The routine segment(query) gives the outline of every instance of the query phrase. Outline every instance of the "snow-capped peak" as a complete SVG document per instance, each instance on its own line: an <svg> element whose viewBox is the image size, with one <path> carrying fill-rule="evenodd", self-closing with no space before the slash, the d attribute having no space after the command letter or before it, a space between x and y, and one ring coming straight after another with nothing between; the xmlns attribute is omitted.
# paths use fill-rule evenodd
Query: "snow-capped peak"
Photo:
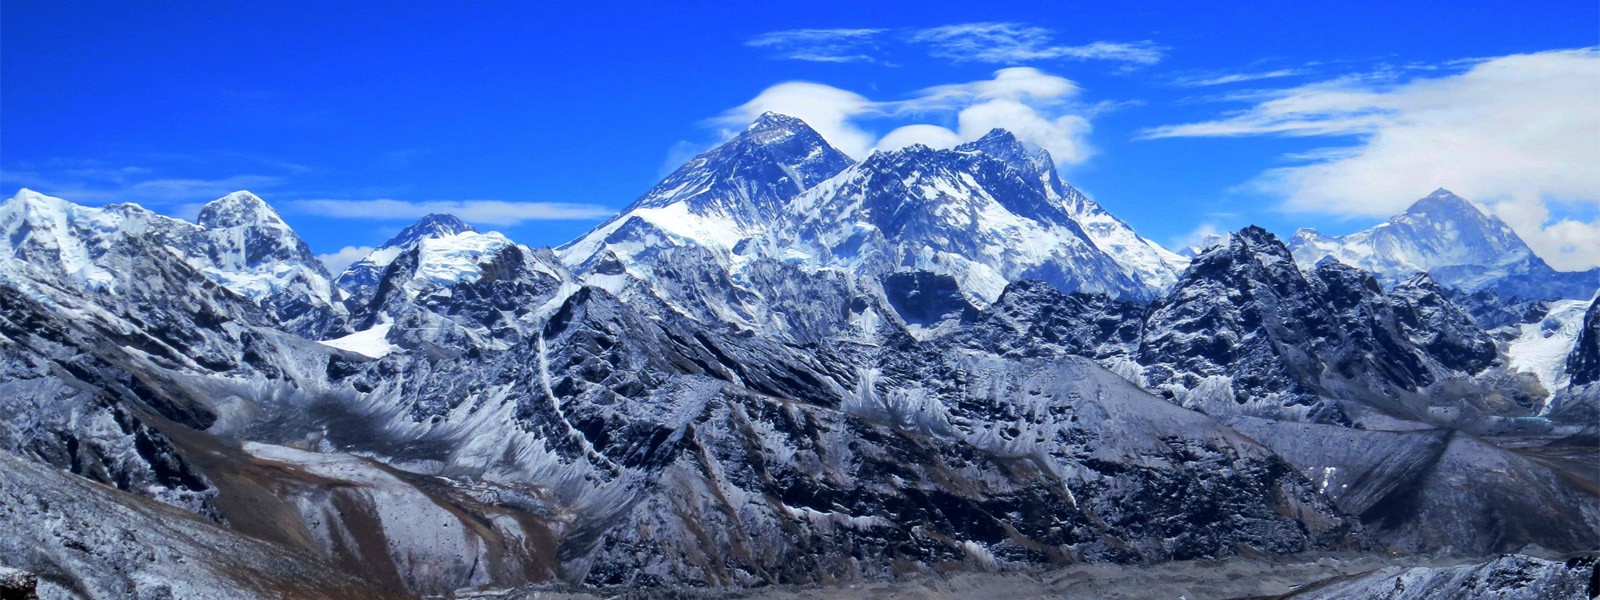
<svg viewBox="0 0 1600 600"><path fill-rule="evenodd" d="M76 205L64 200L24 188L0 206L0 234L9 244L7 261L0 261L6 272L28 263L47 268L58 268L73 279L94 288L103 289L114 285L115 277L92 260L99 250L83 239L78 230L113 230L119 225L100 210Z"/></svg>
<svg viewBox="0 0 1600 600"><path fill-rule="evenodd" d="M981 152L1025 173L1037 176L1054 174L1054 164L1051 155L1042 148L1024 143L1011 132L1001 128L995 128L977 140L956 146L955 150L959 152Z"/></svg>
<svg viewBox="0 0 1600 600"><path fill-rule="evenodd" d="M107 263L108 249L126 237L152 238L212 280L282 316L286 328L309 335L330 324L331 315L339 312L327 273L306 245L263 200L247 192L237 192L212 202L202 210L199 225L158 215L131 203L89 208L24 188L0 208L0 229L19 268L23 262L95 289L116 290L122 265Z"/></svg>
<svg viewBox="0 0 1600 600"><path fill-rule="evenodd" d="M1188 263L1187 257L1173 252L1136 234L1131 227L1111 214L1081 191L1061 180L1049 151L1021 140L1008 130L995 128L978 140L955 147L955 151L981 153L997 159L1042 184L1052 203L1061 206L1094 245L1111 256L1121 267L1125 274L1154 288L1166 288L1175 282L1178 274Z"/></svg>
<svg viewBox="0 0 1600 600"><path fill-rule="evenodd" d="M731 140L688 161L613 219L560 249L566 264L580 268L610 250L626 262L644 247L632 240L666 236L673 245L691 244L726 253L738 242L766 230L793 198L812 186L829 179L854 162L825 141L822 136L798 118L767 112Z"/></svg>
<svg viewBox="0 0 1600 600"><path fill-rule="evenodd" d="M810 129L809 125L800 119L780 113L769 111L763 113L746 128L746 132L777 131L781 130L790 131L796 131L804 129Z"/></svg>
<svg viewBox="0 0 1600 600"><path fill-rule="evenodd" d="M498 232L479 233L474 230L457 233L423 238L418 242L419 254L416 277L437 286L446 287L460 283L474 281L482 275L482 263L503 249L514 244L507 238Z"/></svg>
<svg viewBox="0 0 1600 600"><path fill-rule="evenodd" d="M206 204L201 210L197 222L201 225L209 229L256 225L266 225L276 227L288 227L274 209L258 196L248 191L236 191Z"/></svg>
<svg viewBox="0 0 1600 600"><path fill-rule="evenodd" d="M1429 272L1439 284L1466 290L1495 289L1514 296L1544 298L1587 298L1600 283L1600 272L1578 273L1556 272L1537 256L1506 223L1442 187L1413 203L1405 212L1371 228L1342 237L1328 236L1309 229L1298 231L1290 243L1298 264L1308 268L1327 257L1376 273L1384 282L1394 284L1417 272Z"/></svg>
<svg viewBox="0 0 1600 600"><path fill-rule="evenodd" d="M459 241L453 246L485 249L502 247L510 243L499 233L480 234L471 226L450 214L430 214L409 226L363 258L353 263L338 277L336 284L356 303L362 303L382 278L384 271L399 256L432 240L455 239ZM419 269L427 271L429 279L456 280L466 276L459 268L463 253L446 251L442 260L456 266L419 264ZM448 248L452 243L430 244L428 248ZM422 256L423 260L431 259L431 255ZM445 271L453 272L441 275Z"/></svg>
<svg viewBox="0 0 1600 600"><path fill-rule="evenodd" d="M429 214L406 228L386 242L382 247L404 247L412 245L425 238L440 237L468 232L478 231L452 214Z"/></svg>
<svg viewBox="0 0 1600 600"><path fill-rule="evenodd" d="M29 188L23 187L18 190L7 202L8 206L11 202L40 203L64 203L65 201L61 199L45 195Z"/></svg>

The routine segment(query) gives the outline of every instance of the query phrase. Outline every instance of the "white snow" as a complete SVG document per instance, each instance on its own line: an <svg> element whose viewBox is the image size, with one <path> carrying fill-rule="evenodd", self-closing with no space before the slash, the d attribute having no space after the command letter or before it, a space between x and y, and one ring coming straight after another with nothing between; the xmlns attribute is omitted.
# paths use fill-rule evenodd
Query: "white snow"
<svg viewBox="0 0 1600 600"><path fill-rule="evenodd" d="M394 323L384 322L365 330L360 331L339 338L318 342L326 346L352 352L373 358L382 358L399 349L387 341L387 335Z"/></svg>
<svg viewBox="0 0 1600 600"><path fill-rule="evenodd" d="M475 281L482 276L481 263L514 243L498 232L481 233L473 232L464 232L457 234L433 238L426 238L421 241L416 278L443 287L447 287L466 282Z"/></svg>
<svg viewBox="0 0 1600 600"><path fill-rule="evenodd" d="M1553 301L1545 318L1535 323L1523 324L1518 327L1518 337L1510 341L1507 346L1508 365L1515 371L1533 373L1548 392L1553 393L1567 385L1566 360L1575 346L1589 301L1581 300Z"/></svg>

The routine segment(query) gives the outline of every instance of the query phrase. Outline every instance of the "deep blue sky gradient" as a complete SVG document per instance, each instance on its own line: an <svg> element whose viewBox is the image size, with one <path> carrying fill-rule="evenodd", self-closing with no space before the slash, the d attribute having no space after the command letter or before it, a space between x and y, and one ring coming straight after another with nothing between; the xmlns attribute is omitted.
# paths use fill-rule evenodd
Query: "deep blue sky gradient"
<svg viewBox="0 0 1600 600"><path fill-rule="evenodd" d="M1210 218L1233 228L1254 222L1284 234L1306 224L1340 233L1371 221L1316 222L1304 214L1285 214L1239 186L1290 153L1326 146L1328 141L1279 138L1134 140L1140 128L1213 118L1230 108L1206 96L1226 91L1175 85L1183 77L1322 63L1308 81L1390 64L1428 63L1597 44L1600 5L1594 2L1321 3L1257 2L941 2L618 3L112 2L8 0L0 7L0 182L5 196L24 185L86 203L131 200L174 215L211 197L135 192L138 181L239 182L276 204L301 198L582 202L620 209L664 175L674 148L702 148L717 140L706 121L778 82L808 79L891 101L932 85L983 79L1004 65L950 62L906 51L891 57L897 66L781 61L745 42L760 33L799 28L914 28L980 21L1011 21L1053 29L1060 43L1151 40L1167 49L1160 64L1130 69L1112 62L1045 60L1023 63L1078 82L1085 101L1121 103L1093 120L1096 156L1064 174L1143 234L1164 244ZM336 219L283 211L318 252L379 243L406 223ZM501 229L523 243L559 245L597 221L542 221Z"/></svg>

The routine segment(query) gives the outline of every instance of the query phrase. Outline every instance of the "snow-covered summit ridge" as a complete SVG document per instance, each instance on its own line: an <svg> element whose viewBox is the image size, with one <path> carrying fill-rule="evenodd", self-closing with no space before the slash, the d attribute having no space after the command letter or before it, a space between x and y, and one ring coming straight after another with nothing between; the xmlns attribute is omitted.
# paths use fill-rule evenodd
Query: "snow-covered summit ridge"
<svg viewBox="0 0 1600 600"><path fill-rule="evenodd" d="M1416 201L1403 213L1373 227L1347 236L1329 236L1312 229L1300 229L1289 243L1298 263L1307 269L1327 257L1376 273L1384 283L1395 284L1418 272L1429 272L1439 284L1471 292L1489 289L1508 296L1538 298L1589 298L1600 283L1600 270L1579 273L1557 272L1536 255L1506 223L1443 187Z"/></svg>
<svg viewBox="0 0 1600 600"><path fill-rule="evenodd" d="M477 232L475 228L453 215L436 213L427 215L406 228L386 242L383 246L401 246L411 244L428 237L439 237L469 232Z"/></svg>
<svg viewBox="0 0 1600 600"><path fill-rule="evenodd" d="M0 207L0 227L12 262L5 263L0 269L16 277L26 270L63 277L91 289L115 291L119 275L127 265L116 264L107 251L126 238L151 238L217 283L283 317L286 329L308 334L330 325L332 317L342 310L326 270L303 241L264 200L248 192L236 192L204 205L198 224L156 214L135 204L114 204L101 207L84 206L24 188Z"/></svg>
<svg viewBox="0 0 1600 600"><path fill-rule="evenodd" d="M1062 207L1068 219L1075 223L1094 246L1111 256L1127 276L1157 289L1165 289L1175 282L1178 274L1188 263L1188 259L1138 235L1130 226L1111 214L1087 195L1062 179L1049 152L1042 148L1022 141L1009 131L997 127L978 140L954 147L954 151L964 153L981 153L997 160L1016 170L1026 178L1039 181L1043 187L1047 204Z"/></svg>
<svg viewBox="0 0 1600 600"><path fill-rule="evenodd" d="M830 145L819 133L797 118L770 112L764 114L742 132L727 142L690 160L649 191L628 208L658 208L677 203L687 203L693 214L725 217L743 226L762 225L782 209L787 199L833 176L854 161Z"/></svg>
<svg viewBox="0 0 1600 600"><path fill-rule="evenodd" d="M1009 282L1031 278L1043 279L1066 291L1082 290L1147 300L1173 281L1184 260L1139 237L1085 196L1061 181L1045 151L1025 146L1007 131L996 130L974 142L941 151L918 145L877 153L796 198L784 223L772 232L783 257L798 257L820 268L845 268L870 278L898 270L922 270L954 277L965 295L980 306L994 301Z"/></svg>

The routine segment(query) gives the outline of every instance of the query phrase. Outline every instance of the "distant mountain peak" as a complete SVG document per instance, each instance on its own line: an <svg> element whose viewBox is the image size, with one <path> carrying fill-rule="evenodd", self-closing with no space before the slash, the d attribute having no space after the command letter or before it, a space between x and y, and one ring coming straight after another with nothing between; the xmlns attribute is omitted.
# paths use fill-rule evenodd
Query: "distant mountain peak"
<svg viewBox="0 0 1600 600"><path fill-rule="evenodd" d="M1048 175L1054 172L1054 162L1048 151L1023 141L1010 131L1002 128L994 128L977 140L959 145L954 149L959 152L979 152L997 159L1025 173L1037 175Z"/></svg>
<svg viewBox="0 0 1600 600"><path fill-rule="evenodd" d="M1493 219L1470 202L1444 188L1439 188L1427 196L1420 199L1413 203L1406 211L1408 215L1451 216L1459 216L1468 215L1482 219Z"/></svg>
<svg viewBox="0 0 1600 600"><path fill-rule="evenodd" d="M992 129L983 136L974 142L969 142L969 144L1013 144L1021 146L1021 142L1013 133L1006 129L997 127Z"/></svg>
<svg viewBox="0 0 1600 600"><path fill-rule="evenodd" d="M1460 200L1461 198L1446 188L1440 187L1431 192L1425 199L1431 198L1446 199L1453 199Z"/></svg>
<svg viewBox="0 0 1600 600"><path fill-rule="evenodd" d="M467 232L476 232L477 230L454 215L437 213L427 215L404 229L385 243L383 247L398 247L407 246L425 238L440 237Z"/></svg>
<svg viewBox="0 0 1600 600"><path fill-rule="evenodd" d="M761 114L747 127L745 131L758 131L778 129L794 130L802 128L811 129L809 125L799 118L777 112L769 111Z"/></svg>
<svg viewBox="0 0 1600 600"><path fill-rule="evenodd" d="M1309 268L1327 256L1376 273L1381 280L1391 284L1402 282L1416 272L1428 272L1440 286L1472 292L1489 288L1505 296L1539 299L1560 297L1577 299L1590 296L1600 278L1600 270L1574 273L1557 272L1535 254L1507 223L1442 187L1413 203L1407 210L1374 227L1344 236L1328 236L1304 229L1293 238L1291 248L1300 266Z"/></svg>
<svg viewBox="0 0 1600 600"><path fill-rule="evenodd" d="M10 200L22 201L59 200L36 191L29 188L23 187L18 190Z"/></svg>
<svg viewBox="0 0 1600 600"><path fill-rule="evenodd" d="M198 222L201 226L208 228L224 228L251 225L265 225L286 226L277 212L260 197L248 191L236 191L206 204L200 211Z"/></svg>

